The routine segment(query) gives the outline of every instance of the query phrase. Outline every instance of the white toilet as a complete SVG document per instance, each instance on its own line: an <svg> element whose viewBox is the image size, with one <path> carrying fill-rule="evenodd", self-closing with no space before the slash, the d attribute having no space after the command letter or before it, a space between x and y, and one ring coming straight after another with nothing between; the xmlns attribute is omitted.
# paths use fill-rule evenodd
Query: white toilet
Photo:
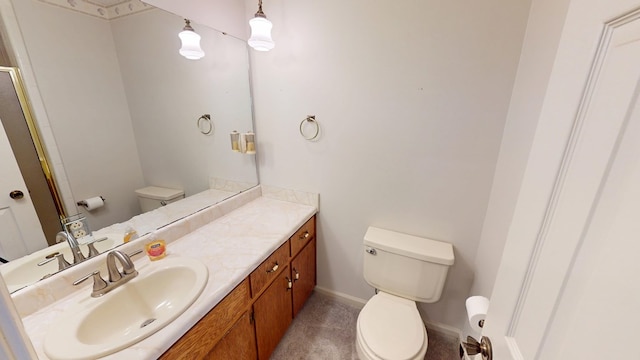
<svg viewBox="0 0 640 360"><path fill-rule="evenodd" d="M152 186L147 187L135 190L141 208L143 213L159 208L168 204L179 200L185 197L183 190Z"/></svg>
<svg viewBox="0 0 640 360"><path fill-rule="evenodd" d="M416 301L430 303L439 301L449 267L454 263L453 248L451 244L381 229L373 227L369 227L364 237L364 277L369 284L377 289L377 294L368 301L358 316L357 325L356 349L361 360L395 360L424 359L427 350L428 340L426 329L416 306Z"/></svg>

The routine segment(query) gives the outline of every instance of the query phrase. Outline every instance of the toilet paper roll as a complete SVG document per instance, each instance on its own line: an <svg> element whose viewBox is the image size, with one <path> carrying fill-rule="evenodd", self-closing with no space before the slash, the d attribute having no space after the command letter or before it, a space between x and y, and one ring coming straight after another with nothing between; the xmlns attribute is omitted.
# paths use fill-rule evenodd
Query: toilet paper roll
<svg viewBox="0 0 640 360"><path fill-rule="evenodd" d="M94 197L83 200L85 208L90 211L101 207L104 206L104 201L101 197L97 196L99 197Z"/></svg>
<svg viewBox="0 0 640 360"><path fill-rule="evenodd" d="M474 331L481 332L482 330L481 322L483 323L486 317L489 305L489 301L486 297L480 296L471 296L466 301L466 306L469 322L471 327Z"/></svg>

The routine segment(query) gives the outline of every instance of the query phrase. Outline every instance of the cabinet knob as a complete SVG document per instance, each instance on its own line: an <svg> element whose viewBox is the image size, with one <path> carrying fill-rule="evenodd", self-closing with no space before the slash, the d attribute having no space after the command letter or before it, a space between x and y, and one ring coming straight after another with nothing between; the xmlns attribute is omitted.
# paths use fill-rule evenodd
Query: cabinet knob
<svg viewBox="0 0 640 360"><path fill-rule="evenodd" d="M294 277L293 281L295 282L295 281L299 280L300 275L298 271L294 268L292 268L292 270L294 273Z"/></svg>
<svg viewBox="0 0 640 360"><path fill-rule="evenodd" d="M279 267L279 265L277 261L276 261L273 267L265 272L269 273L273 273L277 271Z"/></svg>
<svg viewBox="0 0 640 360"><path fill-rule="evenodd" d="M293 286L293 284L292 280L288 277L286 277L287 283L287 290L291 290Z"/></svg>
<svg viewBox="0 0 640 360"><path fill-rule="evenodd" d="M310 235L308 231L305 231L305 233L300 235L299 239L302 240L308 239Z"/></svg>

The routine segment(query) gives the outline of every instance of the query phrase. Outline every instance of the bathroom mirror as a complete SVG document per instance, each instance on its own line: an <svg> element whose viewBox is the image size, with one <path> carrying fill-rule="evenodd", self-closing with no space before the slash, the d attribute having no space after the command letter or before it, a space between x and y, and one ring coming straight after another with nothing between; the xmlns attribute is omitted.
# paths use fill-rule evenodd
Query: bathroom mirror
<svg viewBox="0 0 640 360"><path fill-rule="evenodd" d="M90 12L102 8L89 1L64 1L57 5L40 0L12 1L25 52L29 59L37 89L27 81L26 90L30 97L37 91L48 122L44 125L34 110L38 128L49 127L52 138L42 137L46 151L60 153L61 163L51 162L68 215L78 212L85 214L93 231L130 220L141 212L135 190L149 185L183 190L187 199L210 189L219 190L208 202L189 201L170 219L165 218L146 229L139 229L141 234L195 212L258 184L255 156L231 152L229 134L234 130L245 132L253 129L250 92L248 51L244 41L196 23L191 24L200 37L205 57L199 60L188 60L177 54L180 44L178 34L186 24L181 17L141 3L142 9L109 8L109 14ZM74 205L77 201L96 196L104 196L105 206L90 212Z"/></svg>

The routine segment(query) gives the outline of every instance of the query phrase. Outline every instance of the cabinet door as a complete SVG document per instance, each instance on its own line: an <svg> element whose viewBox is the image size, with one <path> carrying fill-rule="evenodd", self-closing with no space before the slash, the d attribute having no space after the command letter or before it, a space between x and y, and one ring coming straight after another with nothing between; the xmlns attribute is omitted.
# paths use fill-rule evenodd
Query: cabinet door
<svg viewBox="0 0 640 360"><path fill-rule="evenodd" d="M205 359L218 360L223 359L246 360L253 360L257 359L257 353L254 326L250 318L248 310L236 323L232 328L217 344L212 351L208 353Z"/></svg>
<svg viewBox="0 0 640 360"><path fill-rule="evenodd" d="M314 237L296 257L291 263L291 269L293 281L293 316L295 317L311 294L316 284L316 240Z"/></svg>
<svg viewBox="0 0 640 360"><path fill-rule="evenodd" d="M256 301L254 304L254 313L258 354L258 359L263 360L268 360L273 351L286 331L292 320L292 299L290 285L291 284L289 267L286 267L278 277Z"/></svg>
<svg viewBox="0 0 640 360"><path fill-rule="evenodd" d="M236 320L250 305L250 290L248 278L241 283L194 326L159 358L162 360L182 360L201 359L212 350L216 344L234 324Z"/></svg>

